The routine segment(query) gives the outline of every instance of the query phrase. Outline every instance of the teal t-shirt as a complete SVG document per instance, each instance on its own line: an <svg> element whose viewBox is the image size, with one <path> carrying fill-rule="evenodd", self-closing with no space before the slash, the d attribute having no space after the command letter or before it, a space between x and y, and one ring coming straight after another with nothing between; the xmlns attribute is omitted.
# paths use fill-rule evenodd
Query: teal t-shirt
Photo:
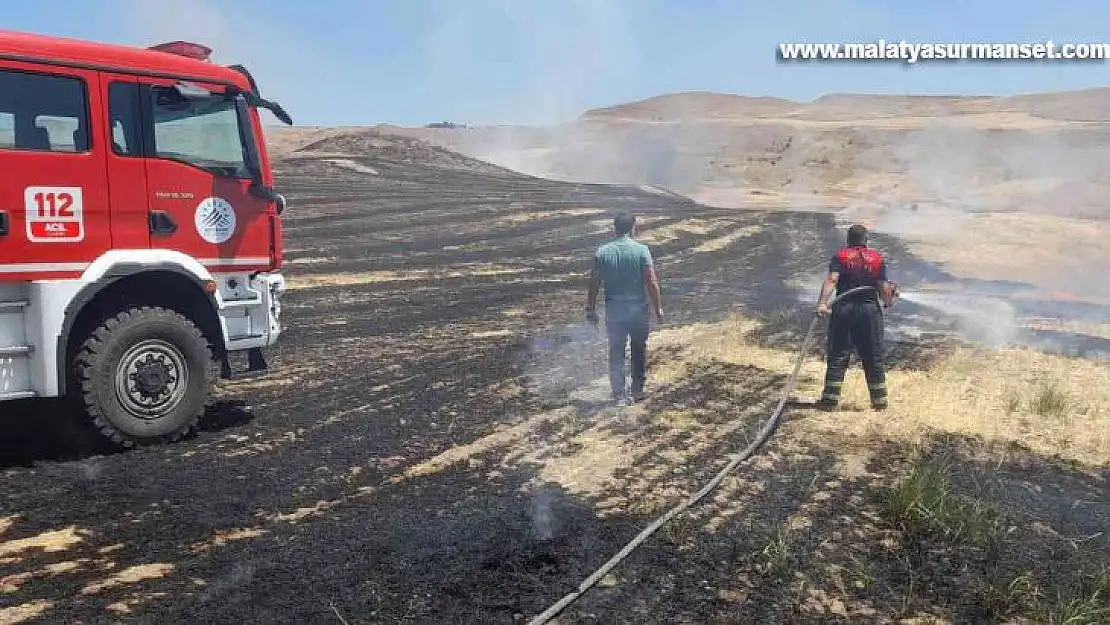
<svg viewBox="0 0 1110 625"><path fill-rule="evenodd" d="M604 290L606 308L631 306L646 307L647 299L643 274L645 268L652 266L653 260L648 246L634 240L630 236L625 235L598 248L595 255L595 264L599 272Z"/></svg>

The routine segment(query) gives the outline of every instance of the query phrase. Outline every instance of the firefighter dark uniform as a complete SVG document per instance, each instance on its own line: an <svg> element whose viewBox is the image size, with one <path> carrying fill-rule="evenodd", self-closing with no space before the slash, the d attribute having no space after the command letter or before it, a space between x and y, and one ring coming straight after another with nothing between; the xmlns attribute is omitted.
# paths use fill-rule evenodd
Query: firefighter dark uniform
<svg viewBox="0 0 1110 625"><path fill-rule="evenodd" d="M880 282L887 281L885 261L879 252L864 245L850 245L841 248L830 260L829 271L839 274L836 286L837 297L830 312L828 331L827 366L823 392L818 404L821 408L833 408L839 403L843 383L853 349L857 351L864 371L872 407L876 409L886 409L887 395L884 359L884 320L878 291ZM875 288L851 294L841 301L840 295L852 289L867 286Z"/></svg>

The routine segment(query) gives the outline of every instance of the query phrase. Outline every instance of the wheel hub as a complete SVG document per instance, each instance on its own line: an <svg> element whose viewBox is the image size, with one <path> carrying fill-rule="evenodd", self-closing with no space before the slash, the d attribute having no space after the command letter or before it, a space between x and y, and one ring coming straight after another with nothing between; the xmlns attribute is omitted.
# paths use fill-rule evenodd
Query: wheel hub
<svg viewBox="0 0 1110 625"><path fill-rule="evenodd" d="M145 418L157 418L171 412L184 398L188 384L188 375L183 354L176 346L162 340L148 340L140 343L129 349L119 361L116 378L116 394L122 406L133 415Z"/></svg>
<svg viewBox="0 0 1110 625"><path fill-rule="evenodd" d="M146 359L136 367L137 371L130 374L130 378L135 384L135 390L145 398L156 399L168 391L170 385L174 380L171 371L171 366L167 364L165 357L160 355L158 357L148 354Z"/></svg>

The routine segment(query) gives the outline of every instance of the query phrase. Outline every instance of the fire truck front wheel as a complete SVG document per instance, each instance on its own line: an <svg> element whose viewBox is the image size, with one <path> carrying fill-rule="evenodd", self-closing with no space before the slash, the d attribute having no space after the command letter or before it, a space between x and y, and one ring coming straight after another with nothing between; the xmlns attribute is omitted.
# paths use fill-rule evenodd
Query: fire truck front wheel
<svg viewBox="0 0 1110 625"><path fill-rule="evenodd" d="M194 323L179 313L159 307L142 307L123 311L105 321L86 338L75 359L75 371L81 403L99 430L117 444L131 447L173 442L189 434L202 416L207 399L211 376L212 360L208 342Z"/></svg>

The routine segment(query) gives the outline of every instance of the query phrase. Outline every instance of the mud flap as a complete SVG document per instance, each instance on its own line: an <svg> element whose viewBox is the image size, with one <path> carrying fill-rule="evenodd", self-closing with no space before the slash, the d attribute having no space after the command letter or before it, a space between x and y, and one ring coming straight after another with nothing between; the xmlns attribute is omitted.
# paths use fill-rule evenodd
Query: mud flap
<svg viewBox="0 0 1110 625"><path fill-rule="evenodd" d="M247 362L246 368L237 371L233 369L230 359L230 353L224 352L221 363L221 378L230 381L246 379L257 377L264 374L268 371L268 364L261 348L256 347L246 350Z"/></svg>

